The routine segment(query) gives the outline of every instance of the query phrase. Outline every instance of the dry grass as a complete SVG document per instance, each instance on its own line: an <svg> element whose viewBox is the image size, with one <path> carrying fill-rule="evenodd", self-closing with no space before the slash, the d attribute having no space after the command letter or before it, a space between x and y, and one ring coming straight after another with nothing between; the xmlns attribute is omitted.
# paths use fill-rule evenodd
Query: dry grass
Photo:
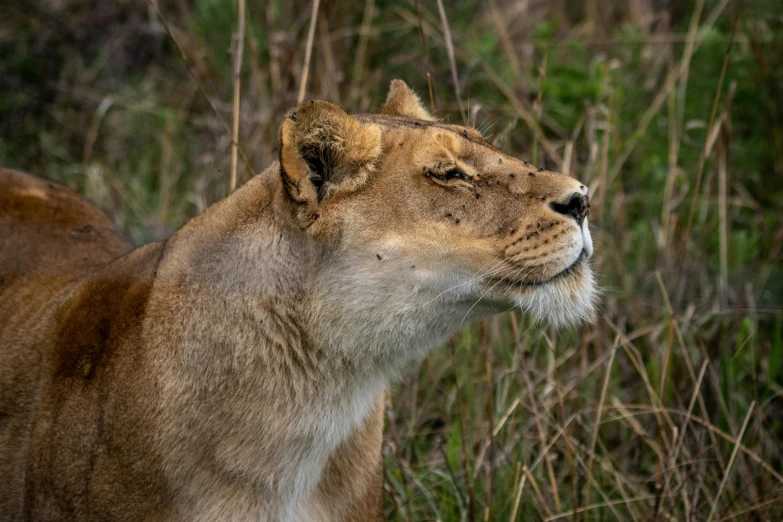
<svg viewBox="0 0 783 522"><path fill-rule="evenodd" d="M783 269L783 146L779 96L783 75L783 7L769 0L617 1L434 1L339 3L302 1L237 4L195 0L138 0L90 9L87 2L39 2L0 8L0 39L11 51L0 56L3 88L0 92L0 161L61 180L97 200L137 242L162 237L276 158L276 129L284 111L306 96L329 99L357 112L378 108L390 79L400 76L420 91L442 118L472 122L505 151L581 178L590 187L597 267L604 294L597 323L559 332L535 324L514 312L472 324L406 374L388 397L385 457L386 510L389 520L443 521L594 520L670 521L779 520L783 518Z"/></svg>

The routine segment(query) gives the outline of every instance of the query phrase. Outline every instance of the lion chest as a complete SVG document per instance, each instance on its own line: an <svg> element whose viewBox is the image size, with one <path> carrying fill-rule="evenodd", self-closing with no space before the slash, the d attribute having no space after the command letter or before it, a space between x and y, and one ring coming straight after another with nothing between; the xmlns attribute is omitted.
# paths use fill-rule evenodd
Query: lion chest
<svg viewBox="0 0 783 522"><path fill-rule="evenodd" d="M211 463L187 471L179 470L180 479L185 483L178 503L184 519L209 521L226 519L264 521L329 521L333 506L328 509L316 497L326 468L335 464L329 461L360 428L374 408L377 395L383 384L382 379L371 379L330 400L315 401L305 410L274 411L266 408L254 412L245 404L235 404L234 411L245 411L244 419L232 418L233 425L224 422L222 433L212 440L219 441L211 448ZM339 502L339 493L330 502ZM352 485L345 484L350 491Z"/></svg>

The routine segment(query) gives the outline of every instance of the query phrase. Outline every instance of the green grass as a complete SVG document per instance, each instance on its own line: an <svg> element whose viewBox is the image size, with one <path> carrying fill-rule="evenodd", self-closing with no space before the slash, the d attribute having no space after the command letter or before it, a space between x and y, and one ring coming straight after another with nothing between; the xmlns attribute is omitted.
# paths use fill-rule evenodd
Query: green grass
<svg viewBox="0 0 783 522"><path fill-rule="evenodd" d="M463 0L446 3L460 84L471 122L507 152L555 170L569 156L568 171L590 185L597 268L604 293L596 323L557 333L513 312L469 326L402 377L387 402L385 507L389 520L780 520L783 516L783 271L780 266L783 243L783 7L776 0L732 1L708 24L720 1L706 1L694 34L688 29L698 1L674 2L668 11L657 2L599 2L595 17L582 3L548 3L495 1L501 16L493 18L489 3ZM0 88L0 163L65 182L97 201L137 243L163 237L228 192L231 142L220 120L232 121L231 41L236 24L236 3L207 0L161 1L164 16L220 116L213 111L162 26L143 4L119 3L102 13L41 2L0 9L1 31ZM435 2L420 0L420 17L414 3L377 0L368 26L362 31L363 4L324 3L316 36L307 96L330 99L355 112L379 108L391 78L402 77L429 101L427 72L431 73L438 116L461 123L441 22ZM251 165L240 170L242 182L276 159L276 129L285 110L296 103L308 25L309 1L248 3L239 139ZM702 38L688 63L687 73L665 89L694 35ZM707 150L711 112L717 96L716 120L722 129ZM353 65L364 33L368 50L362 69ZM719 90L724 59L728 70ZM705 150L701 182L695 186Z"/></svg>

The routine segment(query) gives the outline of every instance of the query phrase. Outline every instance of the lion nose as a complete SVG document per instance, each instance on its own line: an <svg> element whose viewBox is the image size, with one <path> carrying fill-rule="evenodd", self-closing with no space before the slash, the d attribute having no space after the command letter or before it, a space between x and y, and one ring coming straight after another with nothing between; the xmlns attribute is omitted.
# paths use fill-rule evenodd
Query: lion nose
<svg viewBox="0 0 783 522"><path fill-rule="evenodd" d="M580 193L573 193L566 203L560 203L554 202L550 204L551 208L555 211L564 215L571 216L575 219L580 226L588 213L589 204L587 196Z"/></svg>

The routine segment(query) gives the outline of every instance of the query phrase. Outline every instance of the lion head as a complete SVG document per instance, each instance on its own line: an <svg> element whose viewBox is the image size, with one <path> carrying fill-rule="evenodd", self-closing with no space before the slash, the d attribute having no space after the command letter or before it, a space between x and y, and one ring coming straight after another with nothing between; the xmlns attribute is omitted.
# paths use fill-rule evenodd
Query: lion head
<svg viewBox="0 0 783 522"><path fill-rule="evenodd" d="M325 331L337 322L356 339L390 340L392 344L431 345L457 329L462 323L480 316L517 307L546 322L562 325L591 317L596 291L589 259L593 250L587 219L589 204L586 186L571 177L544 170L505 154L490 144L475 129L443 122L431 117L408 86L396 79L379 114L350 115L335 105L322 101L305 102L289 112L280 129L280 175L297 221L312 242L319 268L308 283L314 300L312 321L320 322Z"/></svg>

